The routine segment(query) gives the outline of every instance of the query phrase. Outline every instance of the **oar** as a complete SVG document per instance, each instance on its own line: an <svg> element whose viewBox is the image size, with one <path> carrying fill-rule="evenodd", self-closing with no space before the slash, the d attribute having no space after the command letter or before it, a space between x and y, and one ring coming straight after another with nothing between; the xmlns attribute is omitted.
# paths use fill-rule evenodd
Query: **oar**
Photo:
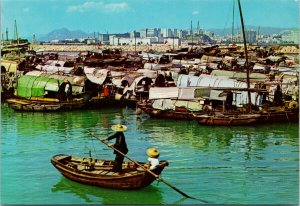
<svg viewBox="0 0 300 206"><path fill-rule="evenodd" d="M140 167L148 172L152 175L157 179L163 182L170 187L179 193L187 198L198 200L199 200L205 203L209 203L207 201L198 199L190 196L183 192L160 177L154 173L150 170L146 168L145 167L134 160L127 156L123 153L117 149L110 145L104 141L100 140L102 139L98 137L93 134L94 133L89 132L90 134L99 140L106 145L119 153L128 159L133 162Z"/></svg>

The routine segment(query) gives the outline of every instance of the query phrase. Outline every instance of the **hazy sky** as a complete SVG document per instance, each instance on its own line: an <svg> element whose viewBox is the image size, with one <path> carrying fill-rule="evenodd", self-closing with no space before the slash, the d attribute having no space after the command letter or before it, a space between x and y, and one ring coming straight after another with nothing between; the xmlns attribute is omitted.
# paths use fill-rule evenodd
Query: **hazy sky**
<svg viewBox="0 0 300 206"><path fill-rule="evenodd" d="M66 28L73 30L82 30L86 32L115 33L137 30L144 28L181 28L186 29L190 28L190 22L193 21L193 27L197 27L197 20L200 24L200 27L205 29L214 28L231 28L232 22L238 27L240 23L238 12L237 0L1 0L1 32L4 33L7 27L9 30L9 36L13 37L14 20L17 21L19 37L28 37L34 34L45 34L55 29ZM245 25L279 27L283 28L290 27L299 28L299 0L240 0L241 2ZM235 14L233 19L233 9Z"/></svg>

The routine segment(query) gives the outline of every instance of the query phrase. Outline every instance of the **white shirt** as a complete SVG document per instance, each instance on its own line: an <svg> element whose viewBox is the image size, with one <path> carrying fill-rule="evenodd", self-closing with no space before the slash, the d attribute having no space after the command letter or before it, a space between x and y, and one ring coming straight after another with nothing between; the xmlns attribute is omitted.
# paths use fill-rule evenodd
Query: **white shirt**
<svg viewBox="0 0 300 206"><path fill-rule="evenodd" d="M159 160L157 158L153 158L149 157L148 160L151 166L150 165L150 170L156 169L155 168L158 164L159 166Z"/></svg>
<svg viewBox="0 0 300 206"><path fill-rule="evenodd" d="M67 93L69 89L70 85L69 87L69 84L66 84L65 89L65 93Z"/></svg>

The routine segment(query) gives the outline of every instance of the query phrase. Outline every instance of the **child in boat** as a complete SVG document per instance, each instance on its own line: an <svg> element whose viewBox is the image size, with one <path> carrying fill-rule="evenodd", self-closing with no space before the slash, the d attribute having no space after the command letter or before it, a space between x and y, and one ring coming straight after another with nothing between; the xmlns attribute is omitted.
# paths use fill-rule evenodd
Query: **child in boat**
<svg viewBox="0 0 300 206"><path fill-rule="evenodd" d="M153 147L151 147L146 150L146 154L147 154L149 158L148 159L149 165L148 163L147 168L151 170L155 169L158 164L159 166L159 161L158 159L159 155L159 151L155 148Z"/></svg>

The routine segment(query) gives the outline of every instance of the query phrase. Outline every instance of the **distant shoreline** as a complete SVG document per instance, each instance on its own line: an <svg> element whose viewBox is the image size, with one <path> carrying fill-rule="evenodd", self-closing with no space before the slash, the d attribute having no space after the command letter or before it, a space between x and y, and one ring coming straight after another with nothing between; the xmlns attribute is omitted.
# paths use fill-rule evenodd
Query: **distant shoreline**
<svg viewBox="0 0 300 206"><path fill-rule="evenodd" d="M147 52L151 51L164 52L172 51L173 47L169 45L137 45L136 47L131 45L120 45L116 46L110 45L105 45L101 46L95 45L37 45L31 44L29 48L35 51L41 50L53 52L82 52L98 50L109 49L118 49L123 51L126 52L143 51ZM272 47L275 51L279 53L290 54L299 54L299 50L300 49L295 46L289 46L276 45L272 46L267 46L267 49L268 48ZM174 49L192 47L190 46L175 46ZM248 46L248 49L253 49L259 46ZM243 47L240 47L239 50L243 51ZM201 46L194 46L194 48L198 47L199 48ZM220 46L221 49L224 46Z"/></svg>

